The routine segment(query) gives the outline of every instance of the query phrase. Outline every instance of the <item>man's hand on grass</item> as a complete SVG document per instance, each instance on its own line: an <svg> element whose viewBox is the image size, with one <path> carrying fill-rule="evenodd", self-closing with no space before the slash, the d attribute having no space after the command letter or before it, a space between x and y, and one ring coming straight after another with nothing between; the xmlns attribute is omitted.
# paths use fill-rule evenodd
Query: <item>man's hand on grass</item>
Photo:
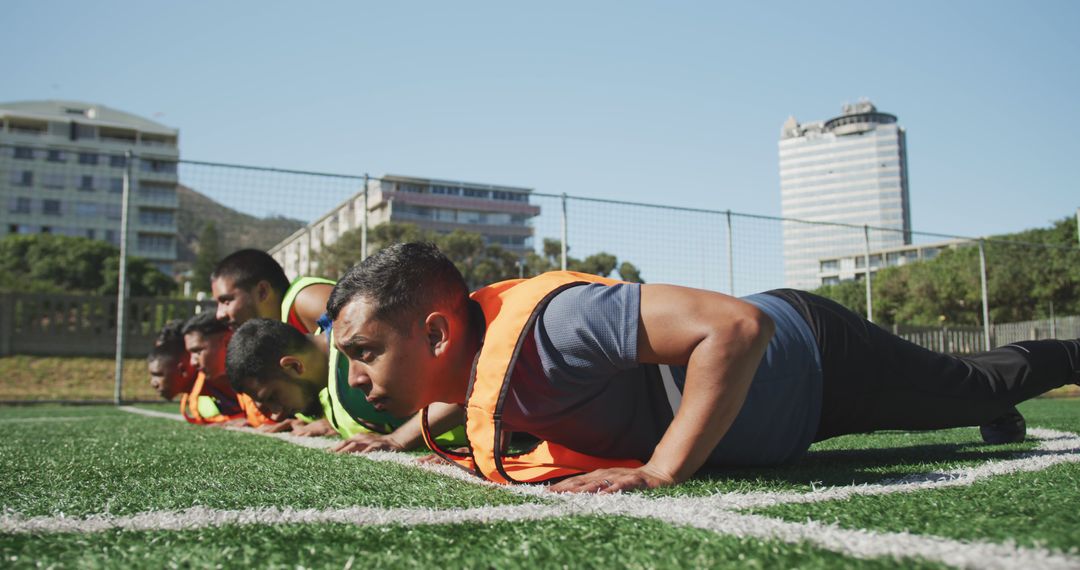
<svg viewBox="0 0 1080 570"><path fill-rule="evenodd" d="M287 419L282 421L274 423L266 423L256 428L259 431L265 433L276 433L287 432L293 430L295 425L304 425L303 421L295 419Z"/></svg>
<svg viewBox="0 0 1080 570"><path fill-rule="evenodd" d="M358 433L334 447L331 451L338 453L363 453L375 451L404 451L403 446L399 443L390 435L383 435L371 433Z"/></svg>
<svg viewBox="0 0 1080 570"><path fill-rule="evenodd" d="M336 431L327 419L323 418L313 422L305 424L301 421L299 425L294 424L292 428L294 435L305 437L314 437L321 436L336 435Z"/></svg>
<svg viewBox="0 0 1080 570"><path fill-rule="evenodd" d="M213 427L219 427L223 428L228 427L241 427L246 425L246 419L242 418L238 418L216 423L208 424Z"/></svg>
<svg viewBox="0 0 1080 570"><path fill-rule="evenodd" d="M674 479L664 474L644 466L639 468L618 468L602 469L566 479L548 488L553 492L590 493L609 493L641 489L647 489L675 485Z"/></svg>

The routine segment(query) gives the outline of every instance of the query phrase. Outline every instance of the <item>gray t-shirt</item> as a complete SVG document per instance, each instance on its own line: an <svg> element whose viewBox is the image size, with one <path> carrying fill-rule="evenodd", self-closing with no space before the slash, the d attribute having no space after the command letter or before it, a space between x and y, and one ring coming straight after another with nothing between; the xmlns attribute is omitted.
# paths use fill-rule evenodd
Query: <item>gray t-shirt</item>
<svg viewBox="0 0 1080 570"><path fill-rule="evenodd" d="M647 461L674 417L656 366L637 363L640 285L630 284L611 286L591 284L572 287L558 294L543 311L527 339L513 373L503 411L503 419L507 429L528 433L591 455ZM798 459L811 444L819 419L821 395L821 366L813 334L800 315L783 300L769 295L756 295L744 299L765 311L776 322L776 332L758 369L744 405L733 425L707 461L712 465L770 465ZM672 366L670 371L681 391L686 368Z"/></svg>

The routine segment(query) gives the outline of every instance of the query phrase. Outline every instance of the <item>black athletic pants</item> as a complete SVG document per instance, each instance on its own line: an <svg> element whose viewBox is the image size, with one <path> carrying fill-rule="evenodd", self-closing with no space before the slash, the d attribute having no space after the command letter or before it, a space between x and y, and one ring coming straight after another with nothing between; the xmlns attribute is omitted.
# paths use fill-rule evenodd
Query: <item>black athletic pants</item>
<svg viewBox="0 0 1080 570"><path fill-rule="evenodd" d="M821 418L815 441L846 434L888 429L923 430L986 424L1007 412L1016 404L1068 383L1080 383L1080 340L1047 340L1019 342L983 353L961 357L942 354L926 349L893 335L833 301L802 291L782 289L767 292L787 301L803 315L816 337L822 360L823 376L823 394Z"/></svg>

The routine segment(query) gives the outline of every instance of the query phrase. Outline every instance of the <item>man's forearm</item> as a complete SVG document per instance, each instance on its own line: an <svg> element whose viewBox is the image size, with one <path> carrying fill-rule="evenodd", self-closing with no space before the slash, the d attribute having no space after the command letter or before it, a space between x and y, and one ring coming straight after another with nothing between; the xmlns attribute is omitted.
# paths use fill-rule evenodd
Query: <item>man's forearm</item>
<svg viewBox="0 0 1080 570"><path fill-rule="evenodd" d="M430 404L428 418L431 432L436 435L441 434L463 423L463 412L461 406L455 404L437 403ZM418 413L387 436L398 446L404 450L412 449L423 445L422 426L422 413Z"/></svg>

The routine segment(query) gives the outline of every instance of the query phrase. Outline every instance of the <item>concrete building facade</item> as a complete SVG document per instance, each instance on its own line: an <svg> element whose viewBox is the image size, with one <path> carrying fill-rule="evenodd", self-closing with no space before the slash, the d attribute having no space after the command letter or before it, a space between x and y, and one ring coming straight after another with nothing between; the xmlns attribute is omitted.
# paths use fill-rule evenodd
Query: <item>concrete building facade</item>
<svg viewBox="0 0 1080 570"><path fill-rule="evenodd" d="M385 175L368 181L367 222L370 228L385 222L407 222L429 231L444 233L460 230L481 234L488 245L498 245L510 252L522 254L533 249L531 219L540 214L540 207L529 203L530 188L491 185L393 175ZM307 226L301 229L270 249L269 253L282 265L290 279L319 272L315 258L322 248L335 242L342 233L362 227L364 222L364 193L362 190Z"/></svg>
<svg viewBox="0 0 1080 570"><path fill-rule="evenodd" d="M914 262L935 259L943 250L974 246L976 243L969 240L952 240L942 242L913 245L905 245L870 251L868 256L863 253L820 259L818 281L819 285L833 285L844 281L865 279L867 262L869 259L870 273L872 277L881 268L902 266Z"/></svg>
<svg viewBox="0 0 1080 570"><path fill-rule="evenodd" d="M868 243L864 231L833 226L784 221L783 228L784 273L786 286L803 289L813 289L821 285L820 261L863 252L868 248L878 250L911 244L911 228L905 132L894 115L880 112L868 100L850 105L844 105L840 116L824 121L801 124L792 116L783 125L779 146L779 161L782 217L793 219L867 226L891 231L871 230Z"/></svg>
<svg viewBox="0 0 1080 570"><path fill-rule="evenodd" d="M123 178L127 165L125 153L130 150L137 158L132 179L128 242L130 254L148 259L165 272L171 274L176 257L178 131L147 119L102 105L72 101L25 101L0 104L0 236L12 234L47 233L86 237L119 245L122 201Z"/></svg>

